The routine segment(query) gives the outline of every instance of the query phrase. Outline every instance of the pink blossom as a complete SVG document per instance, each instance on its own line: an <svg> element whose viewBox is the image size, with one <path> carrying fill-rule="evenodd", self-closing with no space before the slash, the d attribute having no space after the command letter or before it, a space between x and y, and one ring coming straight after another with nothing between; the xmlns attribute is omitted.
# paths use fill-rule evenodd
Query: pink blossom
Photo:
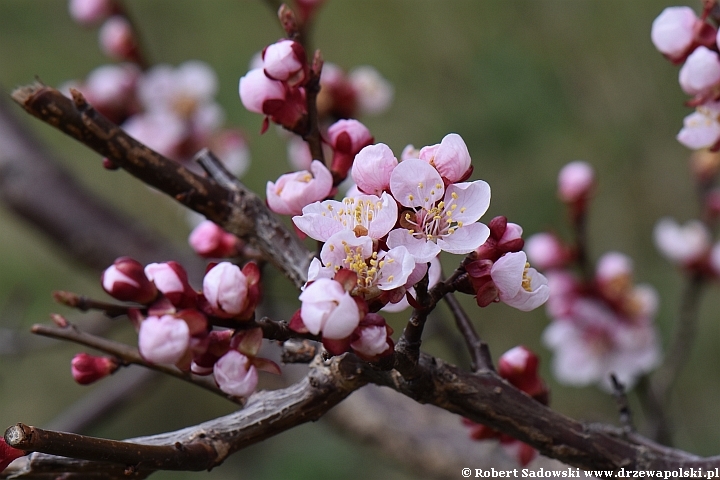
<svg viewBox="0 0 720 480"><path fill-rule="evenodd" d="M205 220L198 225L191 233L188 240L189 244L198 255L207 258L223 258L230 257L238 253L238 238L234 235L227 232L210 220Z"/></svg>
<svg viewBox="0 0 720 480"><path fill-rule="evenodd" d="M246 109L255 113L265 114L264 107L265 102L271 100L284 101L286 92L282 82L270 79L265 74L262 69L257 68L250 71L240 79L239 88L239 92L241 100Z"/></svg>
<svg viewBox="0 0 720 480"><path fill-rule="evenodd" d="M632 386L638 377L656 367L660 359L657 335L650 324L640 325L631 325L618 321L600 305L586 298L573 306L573 318L569 320L554 320L543 334L543 342L554 351L552 367L557 380L568 385L582 386L598 382L606 391L611 391L610 373L615 374L619 381L628 387Z"/></svg>
<svg viewBox="0 0 720 480"><path fill-rule="evenodd" d="M295 41L285 39L277 42L266 47L262 54L264 72L267 77L273 80L287 82L291 85L298 85L305 81L307 74L307 64L305 51L301 44Z"/></svg>
<svg viewBox="0 0 720 480"><path fill-rule="evenodd" d="M653 22L651 32L651 38L653 43L658 50L672 59L678 59L684 55L692 44L695 36L695 30L697 25L700 21L693 10L689 7L685 6L680 6L676 7L669 7L663 10L659 16Z"/></svg>
<svg viewBox="0 0 720 480"><path fill-rule="evenodd" d="M599 283L608 283L622 279L627 279L632 278L633 272L633 263L630 257L619 252L610 251L604 254L598 259L596 268L595 277Z"/></svg>
<svg viewBox="0 0 720 480"><path fill-rule="evenodd" d="M329 127L327 132L328 142L333 149L333 153L331 169L336 179L344 179L350 169L353 165L353 160L360 150L374 141L373 137L368 129L363 124L356 120L352 119L347 120L343 119L336 122Z"/></svg>
<svg viewBox="0 0 720 480"><path fill-rule="evenodd" d="M418 158L427 162L434 166L438 171L443 179L448 183L452 183L460 181L469 176L469 170L471 166L471 159L466 145L462 138L458 134L452 133L445 136L442 140L440 144L424 147L420 150Z"/></svg>
<svg viewBox="0 0 720 480"><path fill-rule="evenodd" d="M558 177L558 194L561 200L566 203L573 203L582 201L588 197L594 187L595 181L595 172L591 165L583 161L576 161L566 164L560 171Z"/></svg>
<svg viewBox="0 0 720 480"><path fill-rule="evenodd" d="M173 364L177 362L186 354L190 341L190 334L188 324L184 321L169 315L163 315L162 317L150 316L141 322L138 341L140 352L144 359L152 363L163 364Z"/></svg>
<svg viewBox="0 0 720 480"><path fill-rule="evenodd" d="M287 154L290 165L297 170L308 170L310 167L313 160L311 152L307 143L300 136L294 135L287 140Z"/></svg>
<svg viewBox="0 0 720 480"><path fill-rule="evenodd" d="M457 254L470 253L484 243L490 233L486 225L477 222L489 207L490 197L490 186L482 180L471 182L452 184L445 189L442 179L436 169L421 159L409 159L400 163L391 174L390 189L396 200L407 208L400 216L401 228L389 232L387 243L390 248L402 245L416 258L416 262L428 262L442 251Z"/></svg>
<svg viewBox="0 0 720 480"><path fill-rule="evenodd" d="M498 291L499 299L510 306L523 311L530 311L545 303L549 296L548 281L544 276L529 266L525 252L510 252L499 258L493 265L491 269L491 277Z"/></svg>
<svg viewBox="0 0 720 480"><path fill-rule="evenodd" d="M707 254L711 242L710 233L703 223L697 220L692 220L681 226L671 218L663 218L655 226L653 233L656 246L662 255L678 265L687 266L699 261Z"/></svg>
<svg viewBox="0 0 720 480"><path fill-rule="evenodd" d="M221 262L209 270L206 274L203 280L203 293L211 309L213 314L224 317L231 317L240 314L244 309L247 300L248 288L248 280L238 266L228 262Z"/></svg>
<svg viewBox="0 0 720 480"><path fill-rule="evenodd" d="M720 141L720 121L718 120L720 113L720 102L708 102L697 107L695 112L685 117L683 123L683 127L676 137L679 142L690 149L710 148Z"/></svg>
<svg viewBox="0 0 720 480"><path fill-rule="evenodd" d="M153 282L159 291L163 293L174 306L182 308L194 306L196 299L196 293L189 284L186 272L182 266L176 262L171 261L169 262L148 264L145 268L145 273L149 279Z"/></svg>
<svg viewBox="0 0 720 480"><path fill-rule="evenodd" d="M121 257L115 260L114 264L106 269L102 274L101 281L104 290L116 299L124 301L131 301L143 304L150 303L157 295L157 290L155 286L146 276L142 264L128 257Z"/></svg>
<svg viewBox="0 0 720 480"><path fill-rule="evenodd" d="M699 46L688 57L685 63L679 73L679 80L681 88L690 95L703 94L720 82L720 58L717 53L704 46Z"/></svg>
<svg viewBox="0 0 720 480"><path fill-rule="evenodd" d="M113 4L112 0L70 0L69 5L69 12L71 17L77 22L84 25L91 25L96 24L107 18L113 11Z"/></svg>
<svg viewBox="0 0 720 480"><path fill-rule="evenodd" d="M376 361L380 356L389 355L392 351L394 344L391 338L392 330L386 323L385 319L378 314L368 313L361 322L355 333L358 338L349 345L357 355L368 361Z"/></svg>
<svg viewBox="0 0 720 480"><path fill-rule="evenodd" d="M107 19L102 26L99 32L99 39L100 45L104 53L110 57L122 60L132 60L137 50L137 46L133 30L128 20L124 16L116 15Z"/></svg>
<svg viewBox="0 0 720 480"><path fill-rule="evenodd" d="M255 391L258 381L258 375L256 367L250 363L249 358L243 354L235 350L230 350L214 364L213 371L215 380L219 388L226 394L239 397L248 397Z"/></svg>
<svg viewBox="0 0 720 480"><path fill-rule="evenodd" d="M442 267L439 258L435 256L429 263L429 268L426 263L416 263L415 269L410 275L405 285L408 294L414 298L416 294L414 285L422 279L427 272L428 278L428 288L435 286L440 280L442 272ZM387 303L382 309L382 311L389 312L399 312L411 307L405 295L402 299L395 303Z"/></svg>
<svg viewBox="0 0 720 480"><path fill-rule="evenodd" d="M333 184L332 174L321 162L314 160L311 165L310 172L305 170L282 175L276 182L268 182L266 189L267 202L270 209L279 214L290 215L298 215L302 213L304 207L327 197L331 192Z"/></svg>
<svg viewBox="0 0 720 480"><path fill-rule="evenodd" d="M529 237L525 243L525 250L530 261L535 265L542 270L547 269L564 267L569 259L569 255L564 245L558 237L551 233L539 233Z"/></svg>
<svg viewBox="0 0 720 480"><path fill-rule="evenodd" d="M389 190L391 173L398 164L398 161L389 147L384 144L380 143L373 145L369 145L363 148L355 157L351 174L353 180L357 185L358 189L368 194L379 195L384 191Z"/></svg>
<svg viewBox="0 0 720 480"><path fill-rule="evenodd" d="M341 230L329 238L323 247L320 256L324 266L334 274L341 268L349 270L357 274L358 292L367 299L378 295L377 290L387 291L404 286L409 276L415 270L415 261L405 247L397 247L388 251L373 252L373 242L370 236L357 237L351 230ZM325 273L319 276L327 276Z"/></svg>
<svg viewBox="0 0 720 480"><path fill-rule="evenodd" d="M381 76L379 72L373 67L369 66L361 66L353 69L349 74L349 80L356 93L358 108L360 114L373 115L377 115L381 114L387 110L391 104L394 96L394 89L391 83Z"/></svg>
<svg viewBox="0 0 720 480"><path fill-rule="evenodd" d="M299 297L302 303L300 314L303 323L309 332L316 335L322 333L323 338L339 340L349 337L358 325L360 321L360 312L357 304L339 282L325 278L320 278L306 287Z"/></svg>
<svg viewBox="0 0 720 480"><path fill-rule="evenodd" d="M111 374L116 371L119 366L118 362L113 358L101 356L95 356L84 353L79 353L74 356L71 362L71 372L74 379L78 384L85 385L90 384Z"/></svg>
<svg viewBox="0 0 720 480"><path fill-rule="evenodd" d="M720 276L720 242L717 243L711 248L709 260L711 267L717 276Z"/></svg>
<svg viewBox="0 0 720 480"><path fill-rule="evenodd" d="M302 209L302 215L293 217L293 221L297 228L312 238L321 241L327 241L331 236L340 231L347 230L354 232L357 236L368 236L373 239L379 239L386 235L394 226L397 220L397 205L394 199L387 193L383 193L381 197L373 195L362 195L355 197L346 197L342 201L328 200L311 204Z"/></svg>

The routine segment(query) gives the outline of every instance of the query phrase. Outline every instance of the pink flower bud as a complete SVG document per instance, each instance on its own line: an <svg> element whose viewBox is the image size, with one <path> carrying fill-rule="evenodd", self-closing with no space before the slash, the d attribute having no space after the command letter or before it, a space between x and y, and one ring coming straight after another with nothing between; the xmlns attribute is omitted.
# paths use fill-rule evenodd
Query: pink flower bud
<svg viewBox="0 0 720 480"><path fill-rule="evenodd" d="M301 215L303 207L327 197L332 189L333 183L332 173L320 162L315 159L310 166L311 173L307 171L300 171L282 175L276 182L268 182L266 188L267 202L270 209L276 213L287 215Z"/></svg>
<svg viewBox="0 0 720 480"><path fill-rule="evenodd" d="M398 164L398 161L389 147L385 144L379 143L380 144L370 145L365 147L356 155L351 174L353 179L357 185L358 189L367 194L380 195L384 191L389 190L390 180L391 173Z"/></svg>
<svg viewBox="0 0 720 480"><path fill-rule="evenodd" d="M501 301L514 308L524 311L530 311L545 303L549 297L549 289L547 279L528 264L526 254L522 252L510 252L499 258L491 267L491 278L498 292L498 297Z"/></svg>
<svg viewBox="0 0 720 480"><path fill-rule="evenodd" d="M271 79L288 83L289 85L294 86L303 83L307 76L307 61L305 51L300 43L290 40L285 39L277 42L265 48L262 55L264 71L265 75Z"/></svg>
<svg viewBox="0 0 720 480"><path fill-rule="evenodd" d="M93 25L99 23L113 13L113 4L112 0L70 0L69 5L69 12L73 20L83 25Z"/></svg>
<svg viewBox="0 0 720 480"><path fill-rule="evenodd" d="M27 452L12 447L7 444L4 438L0 437L0 472L4 471L15 459L25 456Z"/></svg>
<svg viewBox="0 0 720 480"><path fill-rule="evenodd" d="M207 301L212 314L221 317L231 317L236 316L244 310L247 301L248 285L248 280L238 266L228 262L222 262L210 269L206 274L203 281L203 293Z"/></svg>
<svg viewBox="0 0 720 480"><path fill-rule="evenodd" d="M589 196L594 186L595 180L595 174L591 165L583 161L574 161L564 166L560 171L558 177L558 194L561 200L566 203L574 203L586 200Z"/></svg>
<svg viewBox="0 0 720 480"><path fill-rule="evenodd" d="M136 95L136 88L141 72L137 65L130 63L124 63L117 65L103 65L93 70L88 76L80 89L90 104L101 113L115 122L120 124L131 115L137 112L138 106Z"/></svg>
<svg viewBox="0 0 720 480"><path fill-rule="evenodd" d="M161 317L151 316L142 321L140 326L138 343L140 352L144 359L151 363L162 364L175 364L184 356L188 348L190 340L190 332L187 322L169 315L165 315Z"/></svg>
<svg viewBox="0 0 720 480"><path fill-rule="evenodd" d="M240 79L239 88L239 94L242 102L246 109L255 113L266 114L263 107L265 103L270 100L284 101L286 93L285 88L281 82L268 78L265 74L262 69L253 69Z"/></svg>
<svg viewBox="0 0 720 480"><path fill-rule="evenodd" d="M248 397L255 391L258 381L258 375L256 367L251 365L248 357L235 350L230 350L217 361L213 368L213 372L215 380L219 388L224 392L229 395L240 397Z"/></svg>
<svg viewBox="0 0 720 480"><path fill-rule="evenodd" d="M157 296L157 290L155 286L147 277L144 272L143 266L138 262L128 257L120 257L109 267L102 273L101 282L104 290L109 294L115 298L122 301L130 301L145 304L152 302Z"/></svg>
<svg viewBox="0 0 720 480"><path fill-rule="evenodd" d="M368 129L363 124L358 121L353 119L347 120L340 120L329 127L327 132L329 143L333 149L333 155L331 169L336 179L340 181L347 177L347 173L352 166L354 158L362 148L373 142L373 137Z"/></svg>
<svg viewBox="0 0 720 480"><path fill-rule="evenodd" d="M682 89L687 93L691 95L701 94L706 92L720 82L720 59L717 53L701 45L689 55L685 63L679 73L679 82Z"/></svg>
<svg viewBox="0 0 720 480"><path fill-rule="evenodd" d="M113 358L89 355L85 353L79 353L74 356L71 362L71 370L73 378L78 384L85 385L90 384L115 372L119 366L118 362Z"/></svg>
<svg viewBox="0 0 720 480"><path fill-rule="evenodd" d="M326 278L320 278L305 288L299 298L302 302L301 311L302 321L309 332L316 335L322 332L323 338L334 340L344 339L351 335L360 322L360 312L357 304L339 282Z"/></svg>
<svg viewBox="0 0 720 480"><path fill-rule="evenodd" d="M205 258L227 258L238 254L238 240L236 236L227 232L210 220L205 220L198 225L192 232L189 237L188 241L193 250L199 255Z"/></svg>
<svg viewBox="0 0 720 480"><path fill-rule="evenodd" d="M368 361L372 361L376 360L381 356L392 354L394 344L391 338L392 330L386 323L385 319L381 315L370 313L364 317L356 331L357 339L350 344L351 348L362 358Z"/></svg>
<svg viewBox="0 0 720 480"><path fill-rule="evenodd" d="M462 138L458 134L452 133L445 136L440 144L424 147L419 151L419 158L429 163L435 167L446 182L451 183L458 182L468 177L471 164L471 159L466 145Z"/></svg>
<svg viewBox="0 0 720 480"><path fill-rule="evenodd" d="M145 273L150 280L154 283L157 288L175 307L182 308L190 308L195 306L197 295L188 282L187 274L181 265L173 261L162 263L154 263L150 264L145 267Z"/></svg>
<svg viewBox="0 0 720 480"><path fill-rule="evenodd" d="M498 372L500 376L506 379L509 383L545 404L547 403L548 390L542 381L538 374L538 357L531 351L523 346L516 346L503 354L498 361Z"/></svg>
<svg viewBox="0 0 720 480"><path fill-rule="evenodd" d="M663 10L659 16L653 22L651 32L651 39L658 51L672 59L678 59L682 57L692 45L695 34L696 25L700 22L695 13L690 7L684 6L677 7L669 7Z"/></svg>
<svg viewBox="0 0 720 480"><path fill-rule="evenodd" d="M525 250L530 262L542 270L556 268L561 268L565 266L569 259L569 255L564 245L556 235L549 233L538 233L528 238L525 245Z"/></svg>
<svg viewBox="0 0 720 480"><path fill-rule="evenodd" d="M112 58L123 60L132 60L137 53L137 46L133 31L131 26L127 19L122 16L116 15L106 20L99 32L99 40L101 48L105 54Z"/></svg>

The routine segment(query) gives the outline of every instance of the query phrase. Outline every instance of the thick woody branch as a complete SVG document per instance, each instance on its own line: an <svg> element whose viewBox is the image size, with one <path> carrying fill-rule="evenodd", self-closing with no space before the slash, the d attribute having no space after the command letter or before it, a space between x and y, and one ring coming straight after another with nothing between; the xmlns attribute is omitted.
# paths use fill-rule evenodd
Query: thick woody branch
<svg viewBox="0 0 720 480"><path fill-rule="evenodd" d="M152 436L129 439L124 442L139 445L155 445L175 448L178 443L183 446L199 443L212 448L217 454L206 468L218 465L228 456L238 450L259 442L300 424L316 420L366 382L358 373L358 362L353 356L336 357L325 363L314 364L308 376L299 382L285 389L259 392L251 396L243 410L182 430ZM54 456L34 454L16 461L16 465L0 474L0 479L13 475L17 478L43 478L41 474L47 471L45 465L52 462L56 472L75 472L79 471L112 472L118 469L111 464L95 462L79 462L69 459L65 462ZM86 450L94 447L85 441L86 437L77 436L77 442L56 447L64 453L47 448L47 453L89 460L96 460L98 452L94 450L90 459ZM126 464L126 458L116 455L108 443L100 447L105 462ZM135 474L154 467L141 464L134 469ZM124 478L118 475L107 478Z"/></svg>
<svg viewBox="0 0 720 480"><path fill-rule="evenodd" d="M241 403L239 399L227 395L220 390L212 383L204 379L182 371L172 366L153 364L144 360L137 349L128 345L100 337L81 331L73 326L62 327L37 324L32 327L32 333L52 338L69 341L92 348L117 358L125 364L132 364L139 365L199 386L205 389L237 403Z"/></svg>
<svg viewBox="0 0 720 480"><path fill-rule="evenodd" d="M130 471L141 470L182 470L197 471L211 468L218 455L212 446L201 440L187 443L176 443L172 445L148 445L103 439L68 433L50 431L26 425L20 423L7 429L5 433L5 440L8 445L22 450L49 453L95 461L127 464Z"/></svg>
<svg viewBox="0 0 720 480"><path fill-rule="evenodd" d="M720 457L701 458L691 454L659 445L638 435L610 426L587 424L571 419L546 407L509 384L492 371L466 372L426 354L421 354L418 365L421 376L409 382L395 371L380 371L360 362L350 354L334 358L326 364L315 364L311 369L310 376L292 387L272 392L259 392L251 397L245 409L234 414L179 431L132 440L128 442L150 445L173 445L177 442L184 444L196 441L203 435L218 454L217 464L232 452L304 422L318 418L353 390L368 382L389 387L421 403L428 403L489 426L529 444L545 455L586 470L671 470L679 468L696 468L711 469L720 466ZM30 458L27 463L42 462L44 457Z"/></svg>
<svg viewBox="0 0 720 480"><path fill-rule="evenodd" d="M257 196L248 190L232 191L212 180L194 173L182 165L164 157L127 135L124 131L101 115L88 104L79 92L75 91L73 101L65 97L58 91L40 83L16 89L11 96L28 112L55 127L91 148L145 183L167 194L180 203L204 215L231 233L246 239L259 250L298 287L304 284L310 257L303 245L286 229Z"/></svg>
<svg viewBox="0 0 720 480"><path fill-rule="evenodd" d="M176 250L159 234L145 229L132 220L116 212L76 181L60 164L59 159L41 146L41 142L9 111L10 103L0 95L0 199L21 218L41 231L68 255L83 266L98 270L104 269L117 258L124 255L130 256L143 263L172 259L180 261L190 269L201 269L201 262L195 257Z"/></svg>

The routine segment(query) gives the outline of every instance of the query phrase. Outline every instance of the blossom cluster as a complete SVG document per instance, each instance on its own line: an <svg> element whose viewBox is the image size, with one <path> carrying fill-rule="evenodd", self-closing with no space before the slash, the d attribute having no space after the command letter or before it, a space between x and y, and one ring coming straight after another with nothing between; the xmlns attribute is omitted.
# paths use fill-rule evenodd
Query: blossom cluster
<svg viewBox="0 0 720 480"><path fill-rule="evenodd" d="M249 262L242 268L228 262L212 264L205 274L201 291L194 290L189 283L185 270L176 262L155 263L144 266L129 257L118 258L102 275L102 284L105 291L118 300L140 304L129 308L128 315L137 328L140 354L148 363L174 365L181 370L199 375L212 375L220 389L228 395L247 397L256 389L259 370L280 374L278 366L271 361L257 356L263 339L261 328L243 328L254 316L255 309L260 299L260 273L256 264ZM111 359L80 354L73 359L73 375L79 383L90 383L114 371L118 365ZM234 328L214 329L216 323Z"/></svg>
<svg viewBox="0 0 720 480"><path fill-rule="evenodd" d="M656 367L660 359L660 354L654 322L658 301L656 292L650 285L634 285L632 259L618 252L608 252L600 257L593 274L578 275L572 269L578 261L578 247L565 244L556 234L545 232L532 235L526 243L527 255L535 265L544 270L547 276L550 295L546 307L551 322L543 334L544 343L555 352L552 365L555 377L561 382L577 386L598 383L604 388L611 390L611 373L625 386L632 386L638 377ZM594 173L589 164L577 161L564 166L558 178L558 195L569 208L573 222L580 221L595 185Z"/></svg>
<svg viewBox="0 0 720 480"><path fill-rule="evenodd" d="M530 396L544 405L548 405L549 397L549 391L538 373L539 359L533 352L524 346L520 345L509 350L500 357L498 363L498 374L512 385ZM537 451L529 445L514 438L485 425L476 423L468 419L463 419L463 424L470 428L470 437L477 440L497 439L507 454L518 461L522 466L527 466L537 455Z"/></svg>
<svg viewBox="0 0 720 480"><path fill-rule="evenodd" d="M501 285L485 305L498 299L518 308L529 310L542 304L547 298L547 288L541 275L528 267L522 249L521 227L497 221L494 229L478 221L490 205L490 186L482 180L465 181L472 171L471 160L466 144L458 134L449 134L438 144L416 149L410 146L405 149L399 162L388 146L383 143L365 146L352 161L351 176L355 185L342 200L314 200L316 192L311 185L319 176L305 181L304 200L293 206L305 204L300 215L293 216L293 222L298 231L324 244L318 257L312 261L308 274L308 283L300 297L302 306L291 324L291 329L320 335L326 348L334 354L352 350L363 358L376 358L392 351L389 328L376 312L387 305L391 307L406 298L413 304L414 285L424 277L441 252L482 256L491 264L498 260L497 283ZM520 257L503 256L511 251ZM374 341L369 341L371 324ZM273 201L268 196L268 203L272 209Z"/></svg>
<svg viewBox="0 0 720 480"><path fill-rule="evenodd" d="M720 61L717 26L710 23L713 2L706 2L705 7L700 17L688 6L668 7L654 20L651 32L651 38L656 48L667 58L675 64L683 64L679 73L679 82L683 91L693 98L687 103L697 109L684 119L684 125L677 136L679 142L691 149L709 148L715 150L720 146L720 102Z"/></svg>

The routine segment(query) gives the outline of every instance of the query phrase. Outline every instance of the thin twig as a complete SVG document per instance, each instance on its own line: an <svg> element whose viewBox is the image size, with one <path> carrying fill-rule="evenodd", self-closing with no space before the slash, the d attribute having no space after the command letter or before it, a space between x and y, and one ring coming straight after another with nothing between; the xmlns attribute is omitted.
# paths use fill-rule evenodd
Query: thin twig
<svg viewBox="0 0 720 480"><path fill-rule="evenodd" d="M635 430L633 423L632 415L625 390L625 386L620 382L614 374L611 374L611 380L613 388L613 395L615 398L618 409L620 421L623 429L627 434L634 432Z"/></svg>
<svg viewBox="0 0 720 480"><path fill-rule="evenodd" d="M191 383L223 397L235 403L242 404L240 399L228 395L221 391L216 385L204 379L182 371L173 366L152 364L144 360L137 349L128 345L86 333L72 326L64 328L40 324L36 324L31 328L32 333L52 338L65 340L89 347L116 357L126 364L133 364L142 366Z"/></svg>
<svg viewBox="0 0 720 480"><path fill-rule="evenodd" d="M483 369L495 370L487 343L482 340L477 333L469 317L453 293L449 292L443 297L450 309L457 326L465 342L471 357L471 366L473 373Z"/></svg>
<svg viewBox="0 0 720 480"><path fill-rule="evenodd" d="M673 336L673 342L665 354L663 363L651 378L646 388L642 390L643 396L642 405L647 409L653 438L666 444L670 444L672 440L672 431L669 418L664 411L668 403L672 388L689 357L696 337L699 304L703 288L706 284L705 277L699 273L695 273L687 279L683 292L676 323L676 329Z"/></svg>

